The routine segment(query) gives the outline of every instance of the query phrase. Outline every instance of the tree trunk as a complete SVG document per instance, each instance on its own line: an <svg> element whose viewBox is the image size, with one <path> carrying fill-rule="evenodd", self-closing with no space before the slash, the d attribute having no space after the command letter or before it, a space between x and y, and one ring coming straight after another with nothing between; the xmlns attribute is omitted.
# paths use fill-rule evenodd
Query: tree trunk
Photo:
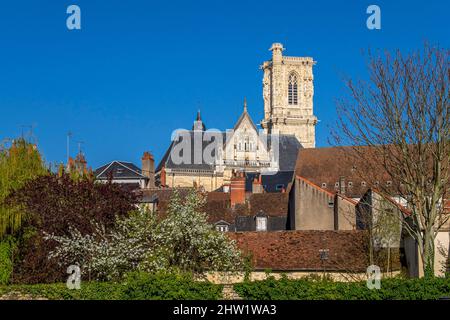
<svg viewBox="0 0 450 320"><path fill-rule="evenodd" d="M425 233L423 239L424 243L423 244L423 252L422 256L423 268L423 273L425 277L434 277L434 238L429 230L425 230Z"/></svg>

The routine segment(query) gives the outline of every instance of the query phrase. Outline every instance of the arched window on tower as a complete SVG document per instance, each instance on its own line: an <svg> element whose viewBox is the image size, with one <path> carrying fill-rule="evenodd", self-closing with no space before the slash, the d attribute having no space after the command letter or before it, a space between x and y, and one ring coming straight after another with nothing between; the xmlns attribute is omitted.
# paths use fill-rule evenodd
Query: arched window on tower
<svg viewBox="0 0 450 320"><path fill-rule="evenodd" d="M297 105L298 103L298 86L297 77L295 73L291 73L289 76L288 91L288 103L291 105Z"/></svg>

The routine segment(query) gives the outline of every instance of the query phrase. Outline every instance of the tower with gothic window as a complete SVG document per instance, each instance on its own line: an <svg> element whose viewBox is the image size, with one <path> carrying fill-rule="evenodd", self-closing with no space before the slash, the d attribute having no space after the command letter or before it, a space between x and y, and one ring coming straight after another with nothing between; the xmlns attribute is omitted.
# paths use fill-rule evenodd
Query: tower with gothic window
<svg viewBox="0 0 450 320"><path fill-rule="evenodd" d="M313 67L316 62L310 57L295 57L283 56L283 45L279 43L274 43L270 49L272 52L272 59L263 63L261 67L264 73L263 80L264 118L261 122L261 125L269 134L278 132L282 134L291 134L295 136L304 148L315 148L315 126L317 123L317 118L313 113L313 95L314 91L313 80Z"/></svg>

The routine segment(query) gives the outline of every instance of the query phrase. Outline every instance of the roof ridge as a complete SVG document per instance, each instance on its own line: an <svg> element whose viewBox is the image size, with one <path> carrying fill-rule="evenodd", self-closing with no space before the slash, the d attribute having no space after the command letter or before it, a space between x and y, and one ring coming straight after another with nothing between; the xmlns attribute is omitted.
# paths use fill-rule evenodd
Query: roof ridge
<svg viewBox="0 0 450 320"><path fill-rule="evenodd" d="M319 190L324 192L332 196L336 195L335 194L317 185L309 180L305 178L300 176L301 175L296 175L296 178L304 181L315 188L319 189Z"/></svg>

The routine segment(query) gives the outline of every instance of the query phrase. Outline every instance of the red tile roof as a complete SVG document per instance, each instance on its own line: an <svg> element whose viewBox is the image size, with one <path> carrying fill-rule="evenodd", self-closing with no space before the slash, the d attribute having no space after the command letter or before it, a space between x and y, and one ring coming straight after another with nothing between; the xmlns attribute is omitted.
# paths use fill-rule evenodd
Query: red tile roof
<svg viewBox="0 0 450 320"><path fill-rule="evenodd" d="M364 231L279 231L275 232L247 232L229 233L230 238L236 240L238 247L246 254L250 253L253 260L254 268L258 270L271 269L275 271L320 271L363 272L366 270L368 263L365 246L364 236ZM320 250L328 250L328 259L322 261L320 258Z"/></svg>
<svg viewBox="0 0 450 320"><path fill-rule="evenodd" d="M345 177L345 182L346 196L353 198L360 197L367 191L369 182L363 180L362 176L367 177L367 172L370 172L372 182L387 183L390 179L388 174L381 167L375 170L374 168L367 169L368 164L363 162L357 157L353 147L330 147L328 148L312 148L300 149L298 154L295 171L296 175L308 180L316 185L326 184L325 189L331 192L339 191L335 184L339 182L340 177ZM372 152L368 147L359 147L360 149L366 148L368 153ZM362 183L367 182L367 186ZM351 181L351 186L348 185Z"/></svg>

